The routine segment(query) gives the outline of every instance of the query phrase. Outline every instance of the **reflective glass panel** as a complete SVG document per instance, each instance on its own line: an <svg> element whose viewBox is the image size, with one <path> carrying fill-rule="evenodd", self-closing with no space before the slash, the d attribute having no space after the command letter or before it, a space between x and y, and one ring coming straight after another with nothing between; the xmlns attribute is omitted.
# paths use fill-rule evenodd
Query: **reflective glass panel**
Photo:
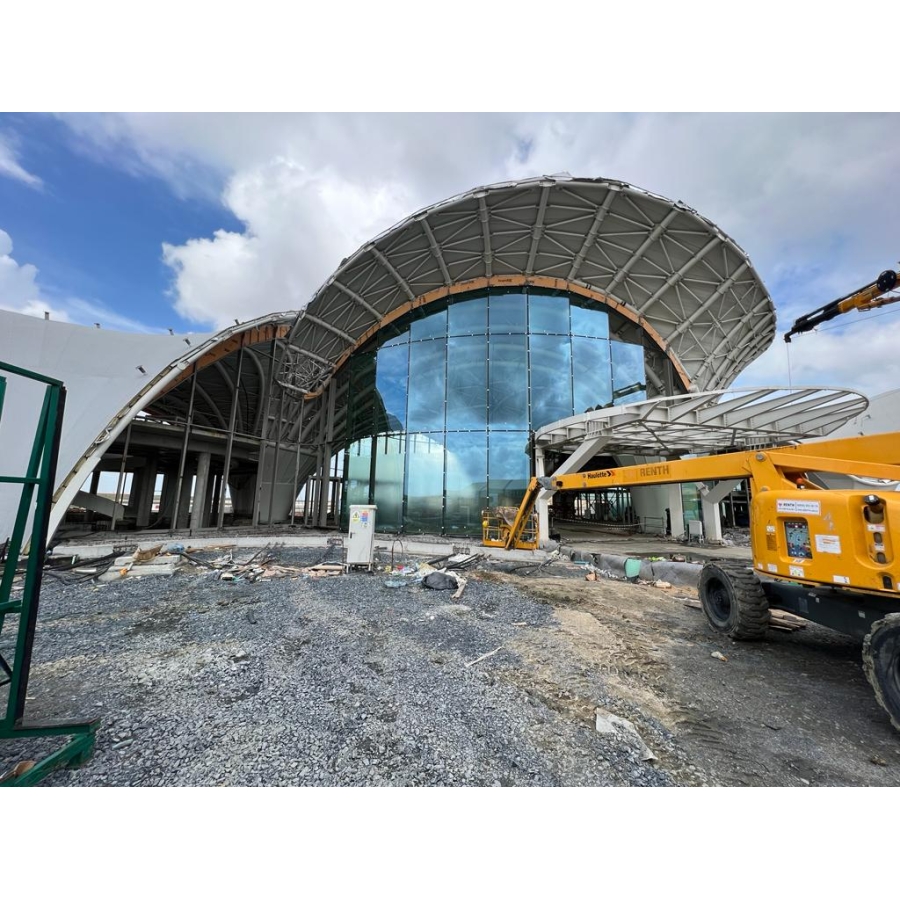
<svg viewBox="0 0 900 900"><path fill-rule="evenodd" d="M571 331L573 335L603 338L609 338L609 324L607 312L597 303L585 302L591 304L583 306L573 300L570 307L571 321Z"/></svg>
<svg viewBox="0 0 900 900"><path fill-rule="evenodd" d="M528 387L526 341L525 335L503 335L493 334L490 339L489 356L489 372L490 404L489 419L492 427L528 429L527 391Z"/></svg>
<svg viewBox="0 0 900 900"><path fill-rule="evenodd" d="M407 530L417 532L440 533L442 527L444 463L444 448L441 441L442 435L409 434L407 440L406 514L404 518L404 526Z"/></svg>
<svg viewBox="0 0 900 900"><path fill-rule="evenodd" d="M447 390L447 429L482 429L486 426L487 410L487 342L484 335L472 337L453 337L448 340Z"/></svg>
<svg viewBox="0 0 900 900"><path fill-rule="evenodd" d="M407 427L409 431L439 431L444 429L445 382L445 367L446 341L427 341L410 344L410 361L409 365L410 381Z"/></svg>
<svg viewBox="0 0 900 900"><path fill-rule="evenodd" d="M571 339L567 336L530 335L531 404L531 428L536 429L552 422L572 415Z"/></svg>
<svg viewBox="0 0 900 900"><path fill-rule="evenodd" d="M572 337L573 369L574 411L577 414L598 406L603 406L611 402L612 396L610 361L610 344L607 340L579 337Z"/></svg>
<svg viewBox="0 0 900 900"><path fill-rule="evenodd" d="M636 344L629 344L613 341L610 342L614 398L615 405L624 404L646 399L646 393L643 346Z"/></svg>
<svg viewBox="0 0 900 900"><path fill-rule="evenodd" d="M487 308L488 302L486 297L452 303L448 310L449 330L450 335L484 334L487 329Z"/></svg>
<svg viewBox="0 0 900 900"><path fill-rule="evenodd" d="M382 347L377 354L376 384L383 411L379 417L383 420L379 424L378 431L399 431L405 429L406 419L407 385L409 373L409 352L408 343L398 346Z"/></svg>
<svg viewBox="0 0 900 900"><path fill-rule="evenodd" d="M375 429L374 409L375 405L375 354L363 353L352 359L350 367L350 397L348 415L348 432L351 439L374 433Z"/></svg>
<svg viewBox="0 0 900 900"><path fill-rule="evenodd" d="M366 438L351 445L346 452L348 465L347 474L346 503L351 504L369 504L369 485L371 458L371 438Z"/></svg>
<svg viewBox="0 0 900 900"><path fill-rule="evenodd" d="M375 500L377 504L376 522L378 531L398 532L402 526L403 488L406 435L398 434L384 434L375 438Z"/></svg>
<svg viewBox="0 0 900 900"><path fill-rule="evenodd" d="M529 331L533 333L537 332L559 334L569 334L569 301L567 297L536 294L529 294Z"/></svg>
<svg viewBox="0 0 900 900"><path fill-rule="evenodd" d="M489 490L490 506L518 506L523 497L530 478L530 459L527 453L528 431L505 432L492 431L489 436Z"/></svg>
<svg viewBox="0 0 900 900"><path fill-rule="evenodd" d="M505 294L497 295L492 293L489 300L489 326L492 333L524 333L526 329L527 300L524 294Z"/></svg>
<svg viewBox="0 0 900 900"><path fill-rule="evenodd" d="M429 307L424 308L425 317L412 322L410 328L410 341L416 341L425 339L446 337L447 331L447 312L446 308L428 313Z"/></svg>
<svg viewBox="0 0 900 900"><path fill-rule="evenodd" d="M407 325L398 325L398 323L391 323L383 328L379 335L379 346L383 347L388 346L393 346L409 342L409 329Z"/></svg>
<svg viewBox="0 0 900 900"><path fill-rule="evenodd" d="M481 511L485 507L487 498L487 436L485 431L451 432L446 435L446 498L445 531L451 533L479 534L481 527Z"/></svg>

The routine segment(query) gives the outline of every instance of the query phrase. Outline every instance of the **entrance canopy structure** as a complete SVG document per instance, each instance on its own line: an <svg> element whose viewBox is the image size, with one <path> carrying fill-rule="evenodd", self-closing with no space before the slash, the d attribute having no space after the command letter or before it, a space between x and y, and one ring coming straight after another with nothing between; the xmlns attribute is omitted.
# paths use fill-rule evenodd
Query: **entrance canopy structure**
<svg viewBox="0 0 900 900"><path fill-rule="evenodd" d="M685 396L665 397L591 412L555 422L536 432L533 439L537 476L569 474L584 470L596 456L610 457L620 465L783 445L823 438L862 414L868 406L868 398L851 390L823 387L787 388L761 387L704 392ZM545 541L549 535L548 506L553 491L542 491L538 499L539 537ZM661 488L634 489L658 493L660 508L654 514L682 507L678 488L664 499ZM728 483L704 494L704 508L718 503L735 484ZM708 530L721 536L715 509L704 509Z"/></svg>

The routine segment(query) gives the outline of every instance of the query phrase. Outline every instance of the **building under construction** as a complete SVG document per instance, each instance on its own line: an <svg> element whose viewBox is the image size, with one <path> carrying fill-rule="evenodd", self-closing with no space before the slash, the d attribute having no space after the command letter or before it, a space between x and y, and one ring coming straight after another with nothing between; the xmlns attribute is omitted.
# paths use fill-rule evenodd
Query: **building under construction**
<svg viewBox="0 0 900 900"><path fill-rule="evenodd" d="M376 503L379 532L473 535L480 533L482 508L518 504L530 476L825 435L866 408L866 398L847 391L727 391L734 378L769 346L775 334L774 305L745 252L713 223L687 206L610 179L544 178L479 188L420 211L368 242L339 266L302 311L277 312L212 334L160 335L122 333L0 312L0 359L64 381L67 401L51 527L176 530L283 524L337 526L349 503ZM695 486L672 485L593 494L558 511L608 524L632 524L680 537L699 521L714 538L724 489L710 497ZM8 470L23 470L37 405L28 387L11 376L0 446ZM0 492L0 541L15 519L16 495ZM543 537L549 532L548 498L538 505Z"/></svg>

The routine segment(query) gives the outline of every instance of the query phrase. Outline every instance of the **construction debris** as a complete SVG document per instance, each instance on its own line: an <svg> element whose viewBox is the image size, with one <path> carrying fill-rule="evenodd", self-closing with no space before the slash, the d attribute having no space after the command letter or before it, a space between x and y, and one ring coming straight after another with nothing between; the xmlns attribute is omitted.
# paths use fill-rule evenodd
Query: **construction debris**
<svg viewBox="0 0 900 900"><path fill-rule="evenodd" d="M244 561L235 561L231 550L210 562L201 559L184 549L178 551L178 555L192 564L212 570L218 580L229 582L254 583L260 580L275 578L308 576L313 577L322 577L326 575L341 575L344 568L340 565L329 565L319 564L308 567L283 566L278 564L270 546L266 546Z"/></svg>
<svg viewBox="0 0 900 900"><path fill-rule="evenodd" d="M783 610L777 609L770 609L770 616L769 627L781 631L792 632L806 628L808 624L807 620L801 618ZM702 610L702 604L697 600L690 598L675 598L680 600L686 607L698 610Z"/></svg>
<svg viewBox="0 0 900 900"><path fill-rule="evenodd" d="M656 760L657 758L644 741L631 721L616 715L607 713L599 707L596 711L595 726L598 733L615 737L620 740L625 739L629 742L636 744L641 754L641 760L647 762Z"/></svg>
<svg viewBox="0 0 900 900"><path fill-rule="evenodd" d="M775 609L770 610L770 619L769 626L776 629L791 632L806 628L808 624L807 620L801 618L783 610Z"/></svg>
<svg viewBox="0 0 900 900"><path fill-rule="evenodd" d="M465 663L464 665L467 669L493 656L499 652L502 648L502 645L494 650L486 653L479 657L474 660Z"/></svg>
<svg viewBox="0 0 900 900"><path fill-rule="evenodd" d="M422 586L434 590L454 590L458 588L459 584L459 578L452 573L441 571L434 571L428 573L422 580Z"/></svg>
<svg viewBox="0 0 900 900"><path fill-rule="evenodd" d="M307 567L297 570L291 571L299 571L303 574L312 577L329 577L342 575L344 571L343 565L325 564L320 564L315 566ZM274 567L274 569L287 573L288 567Z"/></svg>
<svg viewBox="0 0 900 900"><path fill-rule="evenodd" d="M154 547L136 551L133 557L135 562L146 562L156 557L162 551L162 546L161 544Z"/></svg>
<svg viewBox="0 0 900 900"><path fill-rule="evenodd" d="M727 661L727 657L722 654L722 653L718 651L714 651L711 653L711 657L720 661Z"/></svg>

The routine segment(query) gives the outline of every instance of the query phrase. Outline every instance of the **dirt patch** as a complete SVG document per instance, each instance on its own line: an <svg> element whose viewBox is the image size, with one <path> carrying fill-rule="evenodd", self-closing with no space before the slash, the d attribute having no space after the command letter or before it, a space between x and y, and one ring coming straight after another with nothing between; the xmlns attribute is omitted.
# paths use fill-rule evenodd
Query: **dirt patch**
<svg viewBox="0 0 900 900"><path fill-rule="evenodd" d="M607 580L588 582L572 578L526 578L496 575L555 608L557 628L523 628L514 648L529 665L519 670L519 685L587 720L592 714L587 682L599 674L611 692L646 716L645 728L657 724L674 737L677 759L664 760L681 781L696 782L694 768L703 771L702 781L721 784L778 785L900 785L900 739L875 701L861 668L860 642L812 624L791 634L771 632L767 641L736 644L710 630L701 611L688 607L683 600L696 594L684 588L664 589ZM711 656L715 651L727 658L723 661Z"/></svg>

